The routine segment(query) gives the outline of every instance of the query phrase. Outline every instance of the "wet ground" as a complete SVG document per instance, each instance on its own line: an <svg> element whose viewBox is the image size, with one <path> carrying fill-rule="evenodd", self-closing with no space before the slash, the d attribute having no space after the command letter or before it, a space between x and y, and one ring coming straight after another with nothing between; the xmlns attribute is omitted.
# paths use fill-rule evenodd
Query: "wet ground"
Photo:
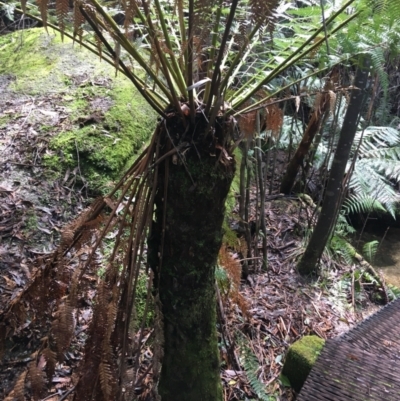
<svg viewBox="0 0 400 401"><path fill-rule="evenodd" d="M362 243L375 240L379 242L378 249L372 264L376 269L382 273L387 283L400 288L400 227L386 226L382 224L376 223L367 226L361 237Z"/></svg>

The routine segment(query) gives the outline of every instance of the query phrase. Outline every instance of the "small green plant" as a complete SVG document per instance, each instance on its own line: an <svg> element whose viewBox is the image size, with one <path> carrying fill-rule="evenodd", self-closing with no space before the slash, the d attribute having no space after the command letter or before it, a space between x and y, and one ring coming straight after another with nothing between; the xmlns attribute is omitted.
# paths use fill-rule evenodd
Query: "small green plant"
<svg viewBox="0 0 400 401"><path fill-rule="evenodd" d="M241 350L241 354L240 361L243 367L250 384L252 390L260 401L271 401L271 399L266 393L265 385L260 381L257 375L257 372L259 368L259 362L256 356L249 346L245 343L246 339L244 338L239 338L238 342Z"/></svg>
<svg viewBox="0 0 400 401"><path fill-rule="evenodd" d="M363 253L363 257L370 263L372 264L375 258L376 254L378 250L379 245L379 241L375 240L374 240L364 244L362 252Z"/></svg>
<svg viewBox="0 0 400 401"><path fill-rule="evenodd" d="M26 215L25 217L23 230L25 235L29 237L30 235L31 237L32 233L36 231L38 224L38 220L36 214L33 210L29 210Z"/></svg>

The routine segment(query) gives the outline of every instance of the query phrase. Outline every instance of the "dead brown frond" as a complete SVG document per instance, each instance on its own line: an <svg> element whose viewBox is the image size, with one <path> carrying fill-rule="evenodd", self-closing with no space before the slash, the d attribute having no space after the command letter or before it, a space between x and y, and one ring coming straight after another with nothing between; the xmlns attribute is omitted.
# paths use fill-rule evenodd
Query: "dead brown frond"
<svg viewBox="0 0 400 401"><path fill-rule="evenodd" d="M241 20L243 21L239 21L238 33L235 34L235 43L238 44L240 49L244 49L247 45L249 41L248 40L248 31L247 33L248 27L245 20Z"/></svg>
<svg viewBox="0 0 400 401"><path fill-rule="evenodd" d="M134 16L135 18L137 7L137 0L127 0L124 2L125 4L124 10L125 14L125 18L124 23L125 35L128 35L129 28L132 23Z"/></svg>
<svg viewBox="0 0 400 401"><path fill-rule="evenodd" d="M46 384L43 376L45 368L49 383L55 370L56 363L62 361L72 342L75 332L75 317L79 312L79 299L83 297L88 284L85 279L85 273L89 270L96 272L99 262L106 263L104 278L100 281L94 301L93 316L88 330L84 356L80 369L81 374L76 386L76 399L81 400L95 394L95 400L108 400L119 391L117 384L121 382L126 370L125 359L129 345L127 335L130 323L130 316L134 300L137 278L143 255L147 229L152 218L155 190L157 181L154 175L158 168L156 161L158 157L159 137L157 130L150 145L138 158L109 196L97 200L62 231L60 243L56 251L51 255L38 261L38 266L28 286L16 297L10 303L0 317L0 344L4 345L6 338L17 333L28 315L34 324L45 323L53 318L47 336L39 350L36 360L29 367L30 383L34 382L35 394L39 394ZM115 244L107 262L100 248L101 243L109 232L116 232ZM23 391L26 373L18 382L12 394L15 399L23 399ZM36 361L45 361L45 366L39 365Z"/></svg>
<svg viewBox="0 0 400 401"><path fill-rule="evenodd" d="M82 40L83 32L83 25L85 21L85 19L83 15L80 10L81 2L82 1L76 0L74 1L73 16L73 25L74 23L73 30L73 35L74 39L77 35L80 41Z"/></svg>
<svg viewBox="0 0 400 401"><path fill-rule="evenodd" d="M70 305L68 297L67 297L62 300L60 305L58 309L55 314L55 318L52 323L51 333L51 337L54 342L55 346L56 356L58 361L62 362L64 358L64 353L68 348L71 342L73 335L75 327L74 317L73 315L74 311L71 305Z"/></svg>
<svg viewBox="0 0 400 401"><path fill-rule="evenodd" d="M25 387L25 382L27 374L27 370L25 370L19 376L13 389L5 399L4 401L25 401L25 395L24 397Z"/></svg>
<svg viewBox="0 0 400 401"><path fill-rule="evenodd" d="M265 129L271 131L272 135L275 139L278 137L283 124L283 112L279 107L278 105L274 104L273 104L266 107L265 124Z"/></svg>
<svg viewBox="0 0 400 401"><path fill-rule="evenodd" d="M47 30L47 16L48 4L48 0L37 0L36 2L40 11L42 22L43 20L43 25Z"/></svg>
<svg viewBox="0 0 400 401"><path fill-rule="evenodd" d="M68 16L69 8L69 0L56 0L56 12L58 23L59 29L60 27L61 38L63 41L64 37L65 23Z"/></svg>
<svg viewBox="0 0 400 401"><path fill-rule="evenodd" d="M45 358L46 364L45 368L47 379L50 382L54 374L57 361L56 360L56 353L49 348L47 346L41 353L41 355Z"/></svg>
<svg viewBox="0 0 400 401"><path fill-rule="evenodd" d="M229 279L228 287L224 295L237 305L241 311L244 317L249 318L249 306L246 300L240 292L240 287L242 270L240 262L235 258L232 255L228 250L224 244L219 251L219 263L225 270Z"/></svg>
<svg viewBox="0 0 400 401"><path fill-rule="evenodd" d="M45 389L45 382L43 369L45 361L43 356L37 360L38 352L33 355L34 360L28 364L28 376L30 383L33 397L34 401L36 401L42 398L44 387Z"/></svg>
<svg viewBox="0 0 400 401"><path fill-rule="evenodd" d="M21 8L24 13L26 13L26 8L27 0L21 0Z"/></svg>
<svg viewBox="0 0 400 401"><path fill-rule="evenodd" d="M256 121L257 111L253 111L242 115L238 118L238 122L240 130L242 134L245 138L250 138L254 135L256 128Z"/></svg>
<svg viewBox="0 0 400 401"><path fill-rule="evenodd" d="M259 23L266 24L273 15L273 9L278 5L278 0L250 0L251 14L251 18L254 22Z"/></svg>

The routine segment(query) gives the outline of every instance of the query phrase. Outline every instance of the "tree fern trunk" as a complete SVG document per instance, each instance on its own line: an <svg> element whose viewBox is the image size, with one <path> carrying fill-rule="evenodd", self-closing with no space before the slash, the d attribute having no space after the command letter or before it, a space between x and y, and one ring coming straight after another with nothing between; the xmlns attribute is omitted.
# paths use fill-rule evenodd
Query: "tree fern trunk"
<svg viewBox="0 0 400 401"><path fill-rule="evenodd" d="M180 158L173 160L167 159L160 169L158 191L156 197L156 212L152 232L162 234L149 242L149 260L153 269L157 271L156 280L161 300L164 323L164 355L159 386L159 392L163 401L222 401L222 392L220 380L216 325L215 279L214 275L218 252L222 241L222 226L224 214L224 205L234 173L234 163L225 159L225 165L218 159L220 155L210 145L212 137L205 141L201 140L201 134L188 131L188 138L198 137L197 145L192 147ZM171 138L181 137L180 130L171 123L168 129L167 145L169 134Z"/></svg>
<svg viewBox="0 0 400 401"><path fill-rule="evenodd" d="M309 274L315 271L317 263L321 257L337 218L340 208L340 202L342 190L342 183L351 148L356 132L358 119L361 112L362 104L364 93L367 83L369 71L369 60L368 58L363 67L358 68L354 83L356 89L352 90L349 104L342 127L338 144L336 150L329 177L320 215L304 254L298 265L298 269L301 274Z"/></svg>

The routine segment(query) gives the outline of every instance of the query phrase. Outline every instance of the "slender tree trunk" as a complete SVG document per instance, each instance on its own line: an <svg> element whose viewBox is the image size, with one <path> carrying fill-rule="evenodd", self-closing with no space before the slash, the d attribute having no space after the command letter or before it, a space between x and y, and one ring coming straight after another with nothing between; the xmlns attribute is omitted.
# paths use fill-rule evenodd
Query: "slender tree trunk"
<svg viewBox="0 0 400 401"><path fill-rule="evenodd" d="M175 125L173 120L163 132L166 136L164 154L171 150L186 138L196 140L196 145L172 158L167 158L160 167L158 190L155 201L156 207L155 220L152 226L153 235L149 242L149 263L156 272L156 280L162 306L164 329L164 355L159 386L159 392L163 401L222 401L222 391L220 379L216 326L215 267L222 240L222 227L225 201L234 175L234 161L227 158L216 149L211 147L212 137L202 143L199 133L204 135L206 121L201 120L203 116L197 116L196 129L191 131ZM170 138L174 138L175 144L171 145Z"/></svg>
<svg viewBox="0 0 400 401"><path fill-rule="evenodd" d="M309 151L313 140L319 129L322 118L324 114L329 108L329 95L325 93L323 96L321 103L317 105L313 113L299 145L293 157L288 164L286 172L282 180L280 188L280 192L286 194L290 194L291 191L297 177L298 172L303 163L304 159Z"/></svg>
<svg viewBox="0 0 400 401"><path fill-rule="evenodd" d="M341 131L339 140L332 165L322 206L321 212L317 223L304 254L298 265L298 269L301 274L308 274L313 273L326 245L340 209L340 203L342 188L342 183L352 144L356 133L358 121L362 106L364 94L368 78L370 62L368 58L363 66L358 68L354 84L356 88L352 90L350 100Z"/></svg>
<svg viewBox="0 0 400 401"><path fill-rule="evenodd" d="M262 268L265 272L268 266L267 251L267 231L265 221L265 187L263 170L262 165L262 155L260 131L260 116L258 111L257 113L256 128L257 134L255 152L257 164L258 177L259 197L260 202L259 205L260 212L259 221L259 226L263 234L262 243L262 251L263 255L262 260ZM259 234L257 230L256 235L257 239Z"/></svg>
<svg viewBox="0 0 400 401"><path fill-rule="evenodd" d="M330 79L326 82L323 93L318 94L320 98L317 97L312 115L305 131L302 139L293 157L288 164L286 172L282 180L280 188L280 192L286 194L290 194L297 177L298 172L303 163L304 159L308 153L310 149L315 136L318 132L325 114L329 111L330 103L330 94L327 92L333 88L333 84L337 78L338 71L335 67L330 74Z"/></svg>

